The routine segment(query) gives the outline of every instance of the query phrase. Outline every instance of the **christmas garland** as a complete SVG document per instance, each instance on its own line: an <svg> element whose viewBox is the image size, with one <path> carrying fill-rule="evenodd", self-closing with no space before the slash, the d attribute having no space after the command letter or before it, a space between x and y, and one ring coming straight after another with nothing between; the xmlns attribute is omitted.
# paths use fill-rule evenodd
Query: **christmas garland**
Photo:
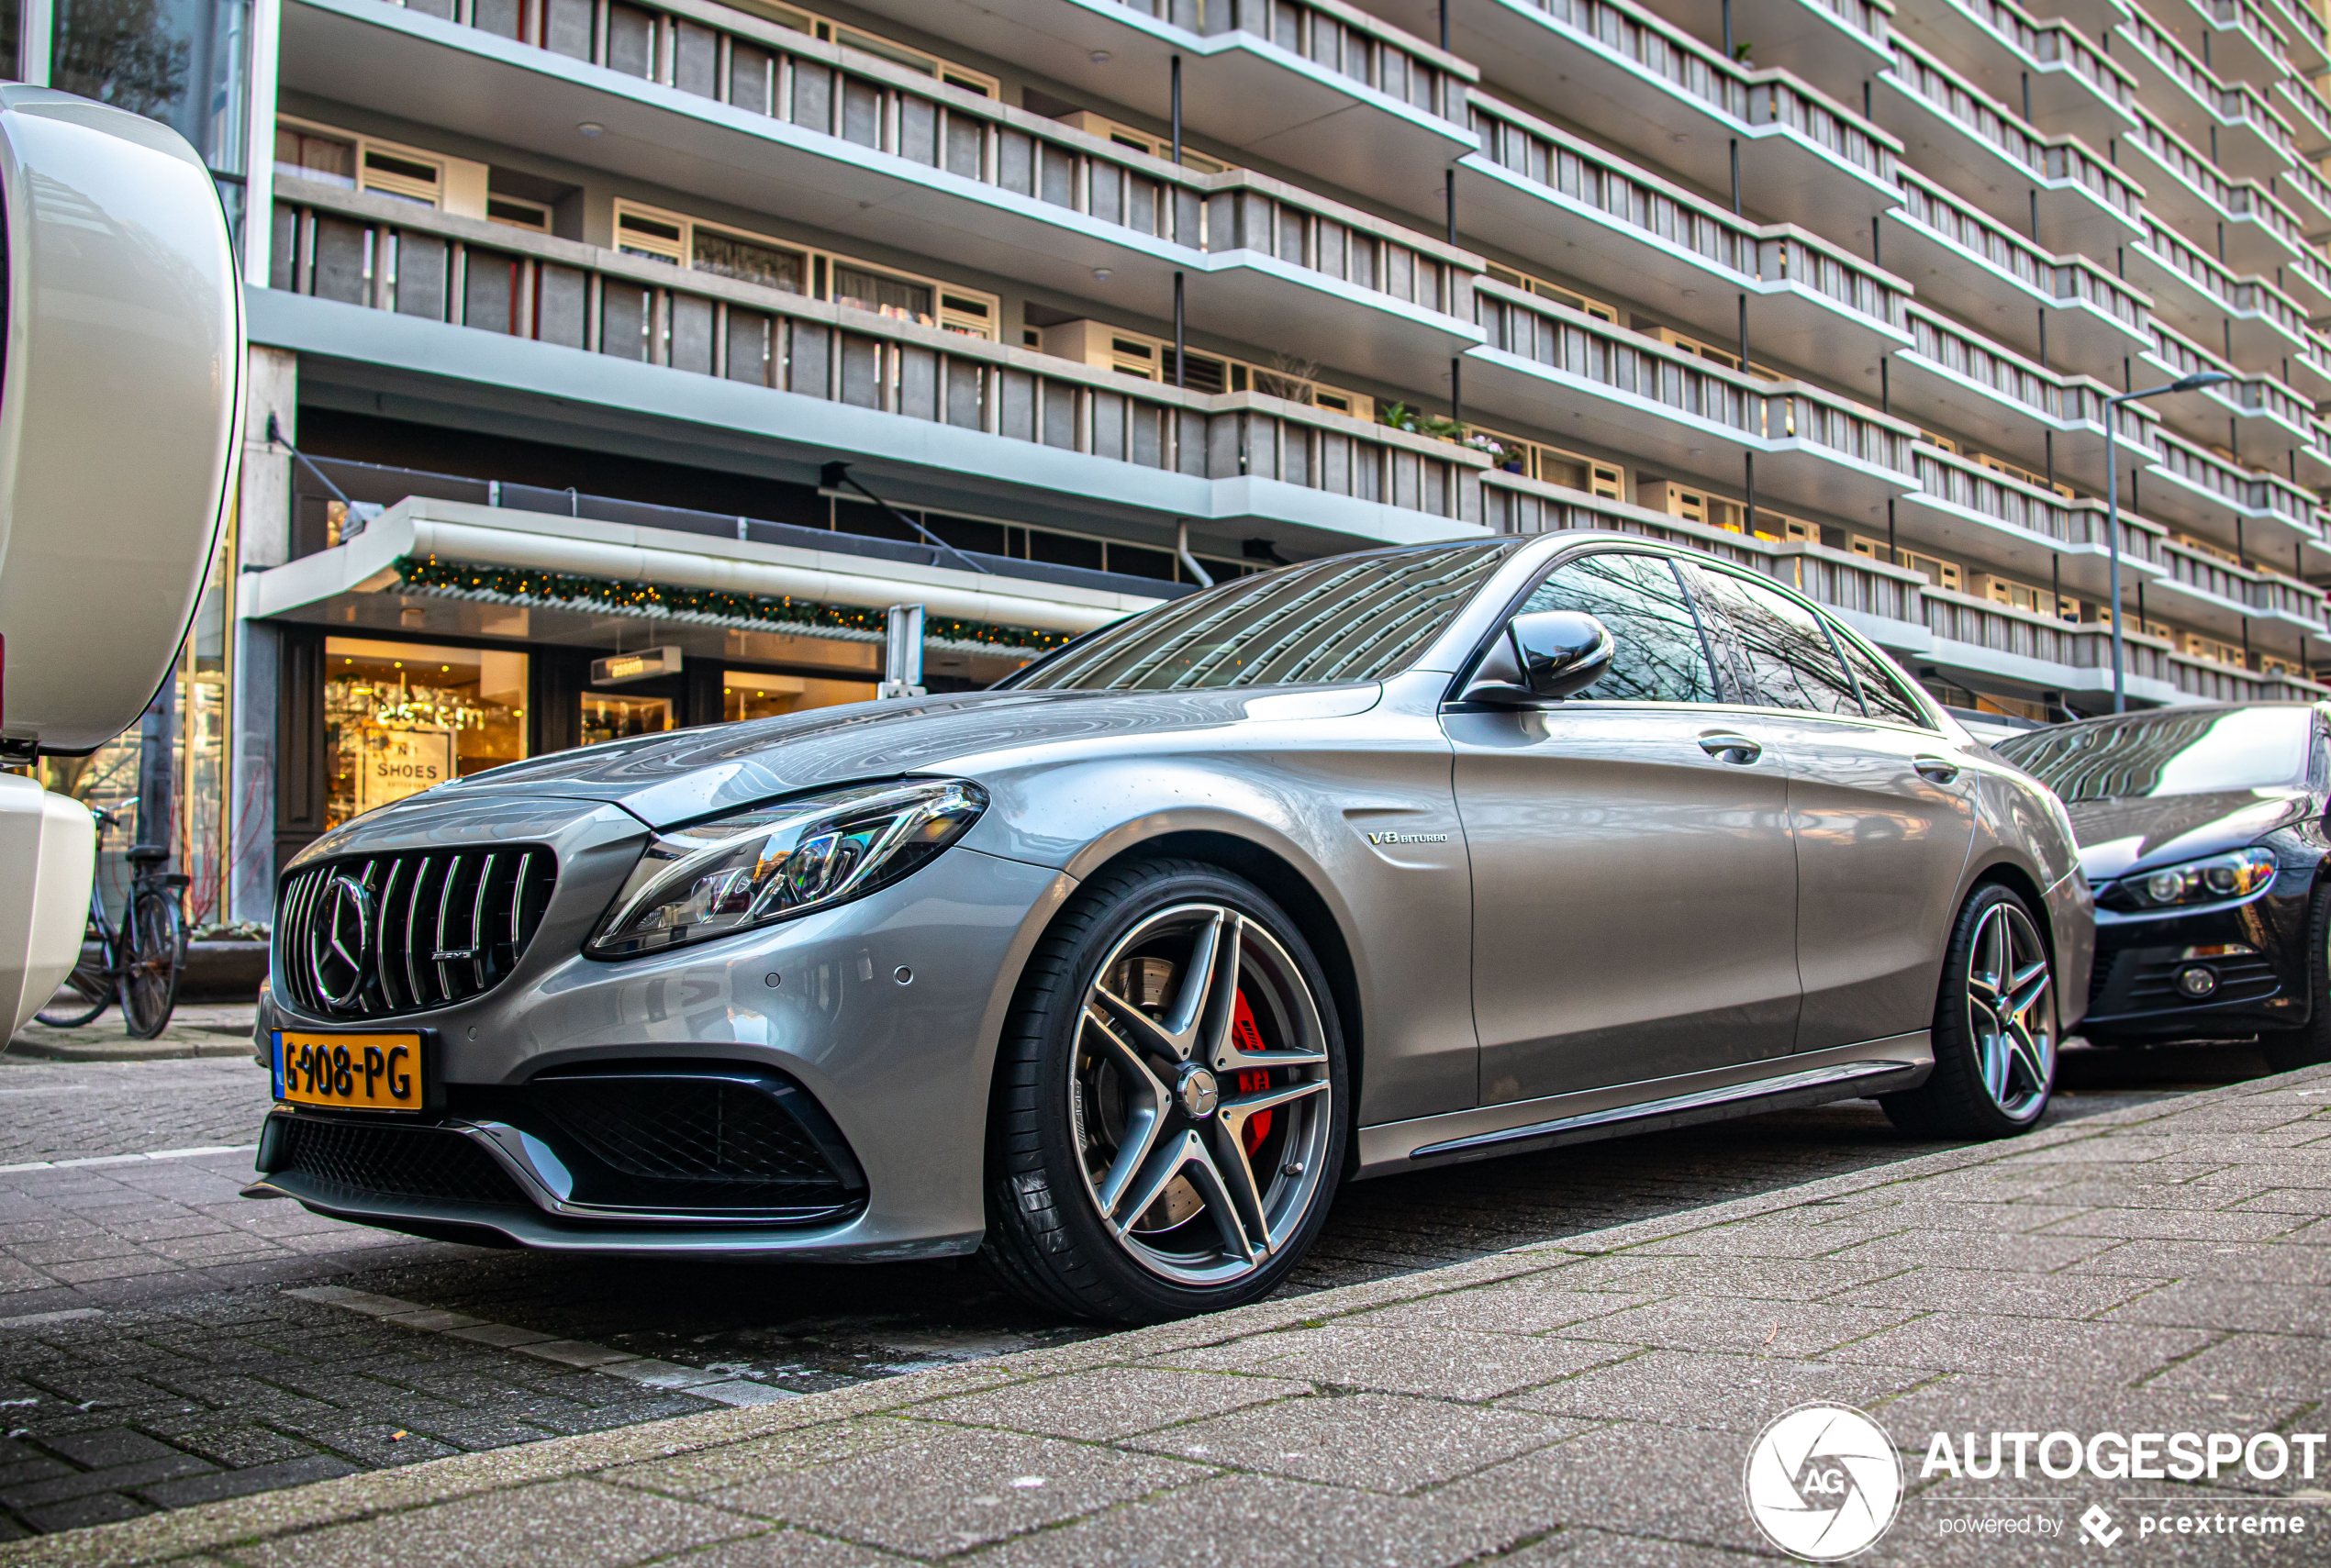
<svg viewBox="0 0 2331 1568"><path fill-rule="evenodd" d="M810 602L788 596L762 595L520 569L469 565L406 554L391 565L407 588L501 601L611 606L646 617L665 617L750 626L793 627L839 633L853 641L881 638L887 630L884 610ZM1044 652L1065 643L1075 634L943 617L926 617L926 641L1025 653Z"/></svg>

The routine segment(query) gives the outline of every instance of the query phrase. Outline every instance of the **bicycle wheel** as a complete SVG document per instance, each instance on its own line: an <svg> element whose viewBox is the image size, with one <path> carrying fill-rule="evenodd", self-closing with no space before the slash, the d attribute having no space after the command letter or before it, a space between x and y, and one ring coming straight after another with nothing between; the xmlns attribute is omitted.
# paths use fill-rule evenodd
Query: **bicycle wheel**
<svg viewBox="0 0 2331 1568"><path fill-rule="evenodd" d="M174 893L145 885L133 892L124 934L125 949L119 992L128 1034L137 1039L153 1039L169 1024L184 957L183 912Z"/></svg>
<svg viewBox="0 0 2331 1568"><path fill-rule="evenodd" d="M96 935L96 953L78 962L48 1005L35 1014L38 1022L53 1028L67 1029L81 1028L94 1022L106 1009L113 998L112 967L114 956L111 941L101 933Z"/></svg>

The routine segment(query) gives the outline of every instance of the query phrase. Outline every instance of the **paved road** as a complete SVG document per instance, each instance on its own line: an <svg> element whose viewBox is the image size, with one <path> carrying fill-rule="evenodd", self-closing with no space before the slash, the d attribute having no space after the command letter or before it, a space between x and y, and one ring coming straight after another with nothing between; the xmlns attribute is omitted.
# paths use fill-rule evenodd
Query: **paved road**
<svg viewBox="0 0 2331 1568"><path fill-rule="evenodd" d="M0 1061L0 1534L54 1529L367 1469L810 1391L1085 1337L1096 1330L1033 1314L993 1289L975 1263L819 1269L707 1263L655 1268L414 1241L315 1218L289 1203L240 1199L250 1167L245 1145L265 1106L265 1081L247 1062L34 1064ZM1359 1184L1346 1191L1292 1291L1328 1289L1896 1162L1931 1150L1896 1136L1872 1104L1852 1103ZM2196 1054L2080 1063L2054 1116L2075 1118L2174 1092L2194 1081L2257 1072L2253 1059ZM441 1312L395 1322L306 1294L322 1286L375 1293ZM619 1353L671 1366L670 1387L588 1367Z"/></svg>

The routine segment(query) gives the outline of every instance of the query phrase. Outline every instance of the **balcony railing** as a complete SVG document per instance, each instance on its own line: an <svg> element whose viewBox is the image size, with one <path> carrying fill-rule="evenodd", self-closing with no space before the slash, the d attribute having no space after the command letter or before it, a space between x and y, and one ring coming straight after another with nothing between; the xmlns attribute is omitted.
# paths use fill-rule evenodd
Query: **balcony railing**
<svg viewBox="0 0 2331 1568"><path fill-rule="evenodd" d="M1902 216L2012 277L2043 299L2084 304L2136 333L2142 333L2149 313L2149 299L2085 257L2058 258L1907 164L1898 173L1904 195Z"/></svg>
<svg viewBox="0 0 2331 1568"><path fill-rule="evenodd" d="M2324 591L2292 579L2239 566L2170 539L2161 539L2158 562L2165 578L2241 611L2302 625L2314 633L2325 629Z"/></svg>
<svg viewBox="0 0 2331 1568"><path fill-rule="evenodd" d="M1130 9L1201 37L1243 32L1260 39L1352 82L1445 120L1463 122L1465 91L1473 79L1458 62L1422 49L1407 35L1355 7L1328 0L1117 0Z"/></svg>
<svg viewBox="0 0 2331 1568"><path fill-rule="evenodd" d="M2171 654L2165 656L2171 682L2182 694L2208 702L2319 701L2331 695L2331 688L2297 676L2258 673L2182 655Z"/></svg>
<svg viewBox="0 0 2331 1568"><path fill-rule="evenodd" d="M1946 0L1949 6L1976 28L1991 35L1999 50L2024 74L2058 70L2069 72L2112 111L2111 120L2124 125L2133 113L2136 101L2135 80L2086 39L2074 25L2061 20L2040 21L2010 0ZM1935 10L1913 14L1906 28L1923 23L1929 48L1940 49L1944 13Z"/></svg>
<svg viewBox="0 0 2331 1568"><path fill-rule="evenodd" d="M2112 661L2109 628L2093 625L2074 625L2040 614L1929 585L1919 595L1926 627L1936 639L2007 655L2078 669L2108 670ZM2125 668L2128 678L2168 682L2170 650L2165 641L2132 630L2125 635Z"/></svg>
<svg viewBox="0 0 2331 1568"><path fill-rule="evenodd" d="M2321 538L2314 517L2315 499L2312 493L2285 479L2244 469L2158 425L2152 431L2151 465L2155 470L2220 506L2254 518L2275 521L2307 538ZM2157 502L2147 504L2147 511L2158 516L2169 508ZM2154 486L2147 486L2148 497L2158 493ZM2213 516L2208 521L2222 526L2222 520Z"/></svg>
<svg viewBox="0 0 2331 1568"><path fill-rule="evenodd" d="M1633 6L1608 0L1521 0L1600 53L1612 56L1747 128L1776 124L1879 182L1891 183L1895 149L1863 122L1781 72L1755 71L1734 63L1682 29Z"/></svg>
<svg viewBox="0 0 2331 1568"><path fill-rule="evenodd" d="M2040 183L2076 186L2133 227L2139 226L2142 189L2073 138L2043 138L2035 129L1971 87L1938 61L1898 37L1895 41L1896 61L1887 73L1890 80Z"/></svg>
<svg viewBox="0 0 2331 1568"><path fill-rule="evenodd" d="M2192 0L2193 7L2212 23L2219 46L2211 50L2213 68L2223 72L2236 69L2227 63L2229 55L2259 72L2258 81L2296 70L2281 32L2250 0Z"/></svg>
<svg viewBox="0 0 2331 1568"><path fill-rule="evenodd" d="M1258 394L1200 395L889 317L578 243L538 237L383 198L286 180L276 186L273 287L468 328L513 336L1196 477L1261 477L1450 519L1478 520L1483 458L1448 444Z"/></svg>
<svg viewBox="0 0 2331 1568"><path fill-rule="evenodd" d="M1141 236L1203 251L1252 249L1339 282L1444 315L1465 315L1469 254L1275 179L1241 170L1205 175L888 62L712 6L686 0L687 14L606 3L604 26L560 28L561 6L573 4L587 20L585 0L542 0L552 18L545 32L525 41L862 148L894 155ZM497 16L489 0L459 0L481 19Z"/></svg>
<svg viewBox="0 0 2331 1568"><path fill-rule="evenodd" d="M2215 352L2193 342L2158 319L2152 325L2156 346L2145 356L2174 380L2196 373L2214 373L2236 376L2235 382L2208 388L2202 394L2227 415L2252 424L2271 420L2287 437L2281 444L2268 443L2267 450L2278 450L2307 442L2314 419L2314 404L2269 373L2243 373ZM2180 406L2174 400L2160 406L2164 418L2192 432L2198 422L2180 417ZM2214 439L2224 428L2222 417L2210 416L2208 436Z"/></svg>
<svg viewBox="0 0 2331 1568"><path fill-rule="evenodd" d="M2320 240L2331 232L2331 181L2305 163L2294 163L2289 168L2276 172L2275 191L2292 209L2303 231L2311 240Z"/></svg>
<svg viewBox="0 0 2331 1568"><path fill-rule="evenodd" d="M2142 11L2134 11L2114 29L2136 48L2141 63L2148 63L2224 128L2247 128L2286 162L2300 155L2290 123L2257 90L2245 82L2225 83L2193 57L2175 37L2154 24Z"/></svg>
<svg viewBox="0 0 2331 1568"><path fill-rule="evenodd" d="M2106 505L2100 499L2067 500L2057 493L2015 479L1961 456L1921 443L1915 453L1920 503L1948 506L1997 527L2019 531L2047 549L2103 549L2108 535ZM2120 520L2120 550L2125 561L2141 567L2154 562L2163 529L2124 508Z"/></svg>
<svg viewBox="0 0 2331 1568"><path fill-rule="evenodd" d="M2192 191L2211 221L2255 224L2279 246L2278 261L2311 254L2296 217L2255 181L2233 182L2147 111L2140 109L2137 128L2125 134L2123 140L2165 169ZM2147 185L2148 206L2159 213L2169 194Z"/></svg>
<svg viewBox="0 0 2331 1568"><path fill-rule="evenodd" d="M1983 387L1999 399L2022 406L2033 415L2061 427L2091 427L2101 440L2110 388L2092 378L2065 374L2038 367L1925 307L1913 304L1908 317L1914 341L1910 351L1962 379ZM2145 424L2135 412L2125 406L2120 409L2122 439L2141 438Z"/></svg>
<svg viewBox="0 0 2331 1568"><path fill-rule="evenodd" d="M1724 428L1748 442L1771 445L1792 440L1817 447L1855 462L1908 476L1913 439L1902 423L1835 395L1794 382L1770 382L1712 363L1698 356L1493 281L1483 281L1475 291L1477 319L1487 334L1486 347L1539 364L1558 374L1667 409L1685 419Z"/></svg>
<svg viewBox="0 0 2331 1568"><path fill-rule="evenodd" d="M2331 25L2309 7L2305 0L2263 0L2263 8L2288 43L2290 59L2294 69L2304 74L2317 74L2331 66Z"/></svg>
<svg viewBox="0 0 2331 1568"><path fill-rule="evenodd" d="M2292 126L2298 152L2315 159L2331 150L2331 109L2313 84L2302 79L2286 78L2275 84L2271 101Z"/></svg>
<svg viewBox="0 0 2331 1568"><path fill-rule="evenodd" d="M2129 249L2150 257L2172 278L2184 284L2208 303L2196 319L2220 315L2232 321L2255 321L2272 334L2272 349L2277 354L2307 343L2307 316L2286 295L2258 276L2237 277L2222 263L2148 216L2144 240ZM2155 290L2156 312L2169 310L2175 302L2174 291Z"/></svg>
<svg viewBox="0 0 2331 1568"><path fill-rule="evenodd" d="M1478 92L1471 95L1472 128L1481 142L1481 156L1510 172L1636 230L1654 241L1700 256L1710 267L1743 279L1791 284L1899 332L1909 290L1847 250L1793 225L1756 225L1534 117Z"/></svg>

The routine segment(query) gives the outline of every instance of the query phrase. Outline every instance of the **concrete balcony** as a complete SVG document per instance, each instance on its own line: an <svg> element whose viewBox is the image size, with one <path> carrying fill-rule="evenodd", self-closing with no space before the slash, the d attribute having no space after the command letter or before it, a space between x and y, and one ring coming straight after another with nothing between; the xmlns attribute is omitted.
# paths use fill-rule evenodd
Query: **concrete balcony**
<svg viewBox="0 0 2331 1568"><path fill-rule="evenodd" d="M2170 678L2179 695L2189 701L2246 703L2289 701L2320 702L2331 695L2331 688L2296 676L2259 673L2172 653L2166 659Z"/></svg>
<svg viewBox="0 0 2331 1568"><path fill-rule="evenodd" d="M1104 104L1124 104L1163 123L1171 114L1171 60L1181 57L1185 123L1251 159L1277 163L1410 213L1433 214L1442 168L1471 147L1464 127L1463 95L1479 78L1474 66L1339 0L864 0L864 8L1067 84Z"/></svg>
<svg viewBox="0 0 2331 1568"><path fill-rule="evenodd" d="M2148 517L2232 549L2276 560L2292 560L2294 547L2321 546L2323 537L2315 517L2316 499L2311 491L2278 476L2246 469L2158 424L2153 429L2150 462L2131 484L2131 505Z"/></svg>
<svg viewBox="0 0 2331 1568"><path fill-rule="evenodd" d="M2308 345L2310 338L2305 311L2272 284L2256 274L2240 278L2178 234L2155 222L2143 240L2127 244L2122 252L2128 277L2152 295L2155 314L2200 344L2214 345L2227 361L2245 370L2269 370Z"/></svg>
<svg viewBox="0 0 2331 1568"><path fill-rule="evenodd" d="M1930 0L1900 12L1895 28L1958 72L1979 92L2018 111L2022 118L2045 134L2077 136L2100 148L2135 126L2136 78L2094 45L2077 26L2061 20L2039 21L2011 0Z"/></svg>
<svg viewBox="0 0 2331 1568"><path fill-rule="evenodd" d="M1888 0L1731 0L1730 12L1734 39L1752 45L1751 58L1756 66L1783 69L1843 100L1858 94L1860 82L1884 67L1890 59L1889 32L1897 8ZM1649 8L1706 42L1722 47L1724 34L1724 0L1648 0Z"/></svg>
<svg viewBox="0 0 2331 1568"><path fill-rule="evenodd" d="M1760 504L1810 508L1849 519L1882 517L1885 504L1913 488L1910 455L1916 428L1837 395L1793 382L1773 382L1740 373L1524 292L1484 280L1475 295L1487 342L1465 360L1464 406L1620 450L1670 471L1726 485L1742 484L1747 459L1753 459Z"/></svg>
<svg viewBox="0 0 2331 1568"><path fill-rule="evenodd" d="M1905 164L1899 172L1905 202L1886 216L1882 253L1916 287L1917 295L1979 326L1991 337L2050 365L2097 376L2116 375L2126 355L2149 344L2150 298L2085 257L2051 255L2019 231Z"/></svg>
<svg viewBox="0 0 2331 1568"><path fill-rule="evenodd" d="M2300 156L2292 126L2259 90L2244 82L2226 83L2210 71L2172 35L2153 23L2142 11L2115 28L2114 57L2137 78L2139 101L2230 176L2270 179Z"/></svg>
<svg viewBox="0 0 2331 1568"><path fill-rule="evenodd" d="M2298 150L2304 158L2318 161L2331 150L2331 104L2327 104L2314 83L2303 78L2286 77L2275 84L2271 91L2272 102L2281 110L2292 128Z"/></svg>
<svg viewBox="0 0 2331 1568"><path fill-rule="evenodd" d="M663 81L649 80L373 0L296 0L284 9L284 83L486 139L597 164L672 188L1093 298L1096 313L1171 318L1174 273L1188 273L1188 318L1194 329L1275 347L1396 384L1478 341L1466 296L1479 258L1355 209L1244 170L1204 175L888 63L742 17L702 47L725 49L731 68L681 83L684 49L663 50ZM604 128L588 142L572 131L580 121ZM742 49L762 61L747 72L735 68Z"/></svg>
<svg viewBox="0 0 2331 1568"><path fill-rule="evenodd" d="M2108 591L2107 510L2102 499L2072 500L1930 445L1922 444L1915 452L1920 489L1897 504L1898 522L1914 544L1996 567L2035 585L2059 582L2067 597L2095 599ZM2158 550L2166 530L2124 508L2120 520L2120 549L2126 588L2132 592L2136 579L2158 573Z"/></svg>
<svg viewBox="0 0 2331 1568"><path fill-rule="evenodd" d="M2223 80L2247 82L2263 91L2295 70L2283 33L2252 0L2156 0L2147 9L2152 23L2175 35L2187 50Z"/></svg>
<svg viewBox="0 0 2331 1568"><path fill-rule="evenodd" d="M1891 410L1928 426L1958 432L1986 450L2037 472L2100 491L2104 482L2104 402L2114 389L2099 380L2047 370L1970 332L1949 318L1913 302L1908 318L1915 342L1889 361ZM2141 439L2145 427L2135 410L2124 405L2119 411L2122 440Z"/></svg>
<svg viewBox="0 0 2331 1568"><path fill-rule="evenodd" d="M2310 241L2320 243L2331 236L2331 182L2308 164L2297 164L2278 173L2273 183L2273 191L2298 221L2302 232Z"/></svg>
<svg viewBox="0 0 2331 1568"><path fill-rule="evenodd" d="M1935 664L2061 690L2103 695L2113 690L2112 641L2108 627L2070 624L2047 616L1931 586L1921 591L1920 605L1930 641L1922 655ZM2132 630L2125 636L2125 691L2136 701L2168 705L2182 698L2171 667L2172 653L2167 642Z"/></svg>
<svg viewBox="0 0 2331 1568"><path fill-rule="evenodd" d="M1175 517L1261 522L1322 551L1361 541L1465 537L1479 519L1481 455L1442 442L1259 394L1201 395L786 292L441 213L389 198L284 182L274 214L274 287L252 292L251 339L302 353L304 383L344 384L385 407L435 407L452 423L487 408L504 428L533 405L589 407L602 429L655 452L695 448L786 478L809 478L831 457L863 461L903 502L1062 522L1104 517L1169 528Z"/></svg>
<svg viewBox="0 0 2331 1568"><path fill-rule="evenodd" d="M2236 381L2194 393L2151 400L2147 406L2169 427L2194 442L2225 445L2247 460L2271 467L2292 462L2292 478L2309 486L2331 482L2331 468L2320 467L2318 426L2314 403L2271 374L2241 373L2222 357L2157 320L2154 324L2155 342L2136 357L2162 381L2209 372L2236 375Z"/></svg>
<svg viewBox="0 0 2331 1568"><path fill-rule="evenodd" d="M2117 151L2123 164L2144 182L2147 213L2179 231L2236 271L2265 272L2303 260L2321 261L2294 214L2259 180L2231 181L2148 111L2140 111L2138 127L2121 139Z"/></svg>
<svg viewBox="0 0 2331 1568"><path fill-rule="evenodd" d="M2310 639L2309 654L2318 654L2331 639L2325 624L2324 591L2290 578L2237 565L2166 537L2158 542L2158 575L2147 580L2148 607L2222 641L2237 644L2255 637L2258 645L2279 644L2273 651L2295 652L2293 633Z"/></svg>
<svg viewBox="0 0 2331 1568"><path fill-rule="evenodd" d="M1505 97L1549 109L1610 145L1626 148L1728 206L1736 146L1741 208L1762 218L1794 223L1836 240L1858 244L1872 217L1899 200L1892 178L1899 144L1856 112L1784 71L1740 67L1683 29L1628 0L1451 0L1452 47L1482 64L1485 78Z"/></svg>
<svg viewBox="0 0 2331 1568"><path fill-rule="evenodd" d="M2331 339L2319 330L2310 328L2306 347L2292 354L2281 368L2281 379L2303 395L2320 401L2331 397Z"/></svg>
<svg viewBox="0 0 2331 1568"><path fill-rule="evenodd" d="M1751 353L1878 392L1877 361L1910 340L1902 324L1910 286L1856 254L1794 226L1755 225L1681 186L1645 172L1587 141L1477 91L1472 126L1483 148L1457 167L1459 226L1465 235L1493 242L1590 287L1624 298L1657 298L1666 311L1721 342L1737 339L1740 295L1747 295Z"/></svg>
<svg viewBox="0 0 2331 1568"><path fill-rule="evenodd" d="M2291 64L2299 74L2313 77L2331 70L2331 26L2303 0L2259 0L2260 8L2282 36Z"/></svg>
<svg viewBox="0 0 2331 1568"><path fill-rule="evenodd" d="M1879 122L1902 137L1915 167L2002 222L2019 227L2051 251L2109 255L2115 245L2143 231L2143 188L2074 138L2048 138L1917 47L1898 38L1894 67L1874 80L1874 101Z"/></svg>

